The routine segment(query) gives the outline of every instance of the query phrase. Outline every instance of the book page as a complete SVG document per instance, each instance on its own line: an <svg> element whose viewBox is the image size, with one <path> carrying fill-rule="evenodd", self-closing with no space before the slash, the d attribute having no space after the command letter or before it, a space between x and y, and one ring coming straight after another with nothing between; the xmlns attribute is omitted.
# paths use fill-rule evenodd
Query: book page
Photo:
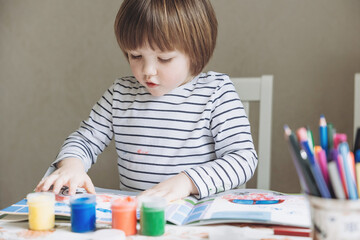
<svg viewBox="0 0 360 240"><path fill-rule="evenodd" d="M272 224L276 224L301 227L310 227L311 223L310 212L307 200L304 195L291 195L270 191L266 191L254 189L238 189L225 192L221 194L213 201L211 205L204 214L201 220L205 222L208 220L222 222L229 220L236 222L250 222Z"/></svg>
<svg viewBox="0 0 360 240"><path fill-rule="evenodd" d="M106 190L99 189L98 187L96 197L96 223L110 223L111 225L112 219L111 206L111 202L117 198L129 196L129 192L116 191L118 190L110 191L111 193L106 192ZM70 196L67 195L67 189L63 188L60 193L56 195L55 210L55 214L57 218L64 217L70 219L71 211L69 203ZM28 207L26 198L6 208L1 210L0 213L4 214L27 215L28 213ZM85 190L79 189L76 194L82 194L86 192Z"/></svg>
<svg viewBox="0 0 360 240"><path fill-rule="evenodd" d="M187 197L187 198L173 202L166 208L166 220L177 225L184 225L190 222L197 222L201 220L206 212L210 207L215 198L214 197L206 198L202 200L198 200L193 197Z"/></svg>

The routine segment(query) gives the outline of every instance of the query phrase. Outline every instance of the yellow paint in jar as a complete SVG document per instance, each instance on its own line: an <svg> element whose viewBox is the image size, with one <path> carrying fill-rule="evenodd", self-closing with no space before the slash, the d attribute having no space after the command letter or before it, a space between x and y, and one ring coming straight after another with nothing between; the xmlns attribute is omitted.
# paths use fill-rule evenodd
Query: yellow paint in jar
<svg viewBox="0 0 360 240"><path fill-rule="evenodd" d="M55 202L55 197L54 193L48 192L39 192L37 193L31 193L27 195L27 201L29 209L29 213L28 217L29 221L29 230L48 230L53 228L55 223L55 212L54 208Z"/></svg>

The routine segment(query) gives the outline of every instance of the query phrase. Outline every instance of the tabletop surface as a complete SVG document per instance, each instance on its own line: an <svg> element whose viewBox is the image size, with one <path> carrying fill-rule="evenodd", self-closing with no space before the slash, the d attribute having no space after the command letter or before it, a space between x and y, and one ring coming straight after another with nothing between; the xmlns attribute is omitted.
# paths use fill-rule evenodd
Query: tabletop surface
<svg viewBox="0 0 360 240"><path fill-rule="evenodd" d="M165 235L158 237L150 237L137 234L137 235L123 237L121 230L111 229L111 224L99 223L96 224L96 231L85 233L77 233L71 232L71 225L69 219L65 220L56 220L54 229L47 231L31 231L28 227L27 215L22 215L8 214L6 215L0 215L0 240L5 239L19 240L30 239L37 239L62 240L66 239L79 240L94 240L98 239L117 240L140 240L155 239L174 240L181 239L202 240L206 239L217 240L245 239L252 240L258 239L267 240L277 239L286 240L309 240L309 237L302 237L279 235L274 235L274 229L269 225L239 223L233 224L222 224L198 226L179 226L167 224L165 230ZM101 192L114 193L118 193L119 190L96 188L97 193Z"/></svg>
<svg viewBox="0 0 360 240"><path fill-rule="evenodd" d="M151 237L139 235L135 235L124 238L120 230L110 229L111 225L101 224L97 224L97 228L96 231L87 233L75 233L71 232L71 225L69 221L56 221L54 229L47 231L32 231L28 229L28 221L13 222L2 220L0 222L0 239L10 239L14 240L33 239L41 239L58 240L62 239L83 240L95 239L140 240L155 239L174 240L183 239L200 240L209 239L213 240L242 239L247 239L251 240L256 239L271 240L271 239L294 240L309 240L309 237L298 237L292 236L274 235L274 232L271 228L255 226L257 227L243 226L224 225L204 226L184 226L166 225L166 230L164 235L160 237Z"/></svg>

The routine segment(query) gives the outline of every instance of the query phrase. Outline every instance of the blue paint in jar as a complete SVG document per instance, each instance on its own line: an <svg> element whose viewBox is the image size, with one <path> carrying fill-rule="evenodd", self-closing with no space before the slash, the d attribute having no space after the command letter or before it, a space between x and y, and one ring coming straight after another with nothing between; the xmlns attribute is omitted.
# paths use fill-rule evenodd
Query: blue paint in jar
<svg viewBox="0 0 360 240"><path fill-rule="evenodd" d="M78 195L75 195L70 198L71 216L71 231L79 233L87 232L95 230L96 216L96 209L95 211L96 203L96 196L89 194L82 194Z"/></svg>

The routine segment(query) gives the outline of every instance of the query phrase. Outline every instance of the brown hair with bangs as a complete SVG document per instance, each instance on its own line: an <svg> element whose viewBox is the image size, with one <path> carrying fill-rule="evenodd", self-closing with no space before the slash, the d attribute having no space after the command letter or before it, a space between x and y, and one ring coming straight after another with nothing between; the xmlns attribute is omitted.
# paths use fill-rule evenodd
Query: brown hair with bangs
<svg viewBox="0 0 360 240"><path fill-rule="evenodd" d="M216 44L217 32L217 21L215 13L209 0L124 0L117 14L114 26L116 38L121 49L127 58L127 51L136 49L148 43L152 49L157 47L162 51L171 51L175 49L184 53L190 58L190 71L194 76L200 73L208 62L212 55Z"/></svg>

